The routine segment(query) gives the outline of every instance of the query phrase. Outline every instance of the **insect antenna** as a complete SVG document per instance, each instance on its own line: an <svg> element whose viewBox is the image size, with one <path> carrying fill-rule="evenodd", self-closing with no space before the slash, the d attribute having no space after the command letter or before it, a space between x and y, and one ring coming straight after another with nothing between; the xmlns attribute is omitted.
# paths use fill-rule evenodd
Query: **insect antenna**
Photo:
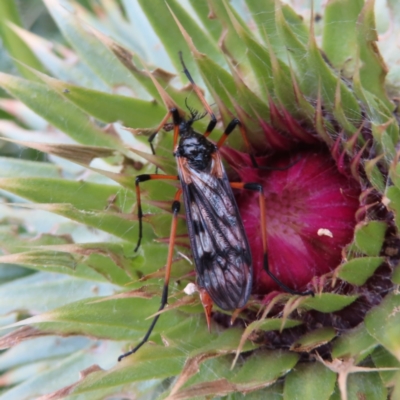
<svg viewBox="0 0 400 400"><path fill-rule="evenodd" d="M188 109L190 113L190 117L187 123L190 124L195 121L197 120L197 115L198 117L199 112L188 104L188 100L189 99L185 98L185 105L187 109Z"/></svg>
<svg viewBox="0 0 400 400"><path fill-rule="evenodd" d="M203 93L194 81L183 60L183 56L181 51L179 54L180 59L183 69L183 71L188 79L192 85L192 87L198 97L213 121L217 122L215 115L212 110L210 106L205 99Z"/></svg>
<svg viewBox="0 0 400 400"><path fill-rule="evenodd" d="M206 116L208 112L206 111L204 111L204 112L200 114L201 113L197 112L196 118L193 120L196 121L200 120Z"/></svg>
<svg viewBox="0 0 400 400"><path fill-rule="evenodd" d="M190 113L191 117L190 118L187 122L188 124L192 124L192 123L201 119L205 117L208 113L206 110L202 113L192 107L188 104L188 100L189 99L185 98L185 104Z"/></svg>

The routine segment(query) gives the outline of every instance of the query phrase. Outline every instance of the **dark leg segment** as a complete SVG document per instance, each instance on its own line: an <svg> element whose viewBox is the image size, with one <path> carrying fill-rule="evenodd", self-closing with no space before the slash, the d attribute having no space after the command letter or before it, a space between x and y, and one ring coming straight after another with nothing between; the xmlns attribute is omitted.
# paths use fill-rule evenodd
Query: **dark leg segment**
<svg viewBox="0 0 400 400"><path fill-rule="evenodd" d="M204 134L205 137L208 137L211 133L215 127L217 122L215 117L214 114L210 117L212 118L208 125L205 133Z"/></svg>
<svg viewBox="0 0 400 400"><path fill-rule="evenodd" d="M253 166L255 168L266 170L271 170L282 171L286 170L290 168L298 162L301 158L296 159L295 161L284 167L277 167L259 166L254 155L249 142L245 128L239 120L235 118L229 123L220 139L217 144L217 147L220 148L224 143L232 131L238 126L241 132L242 137L244 141Z"/></svg>
<svg viewBox="0 0 400 400"><path fill-rule="evenodd" d="M135 348L130 351L123 354L118 357L118 361L120 361L124 358L134 353L147 342L161 314L157 314L159 315L155 316L146 334L142 340ZM164 285L161 303L160 307L158 311L162 311L167 303L168 293L168 285Z"/></svg>
<svg viewBox="0 0 400 400"><path fill-rule="evenodd" d="M182 193L182 189L179 189L175 196L172 206L173 218L171 228L170 239L168 253L163 291L161 300L161 304L158 311L162 311L168 303L168 291L174 247L176 234L177 222L177 217L180 210L180 203L179 199ZM124 358L134 353L147 342L161 314L157 314L154 318L147 332L139 344L134 347L131 351L125 353L118 357L118 361L120 361Z"/></svg>
<svg viewBox="0 0 400 400"><path fill-rule="evenodd" d="M178 139L179 133L179 125L181 121L181 118L177 109L173 108L169 110L169 111L156 129L155 132L150 135L148 139L149 144L153 155L155 155L156 154L153 142L155 138L159 132L165 125L170 117L172 116L174 123L174 130L173 147L175 148ZM156 167L155 174L159 173L158 172L158 167Z"/></svg>
<svg viewBox="0 0 400 400"><path fill-rule="evenodd" d="M179 113L178 109L174 108L170 110L170 111L172 115L174 127L173 147L174 151L177 144L179 135L179 128L180 124L182 121L182 119Z"/></svg>
<svg viewBox="0 0 400 400"><path fill-rule="evenodd" d="M219 140L217 144L218 149L219 148L222 147L222 146L228 137L231 133L236 127L236 126L240 125L240 121L239 120L235 118L228 124L223 134Z"/></svg>
<svg viewBox="0 0 400 400"><path fill-rule="evenodd" d="M155 155L155 150L152 142L153 142L155 138L159 132L164 126L167 122L170 117L171 117L172 111L171 109L165 116L153 133L149 136L148 141L150 145L151 149L153 155Z"/></svg>
<svg viewBox="0 0 400 400"><path fill-rule="evenodd" d="M143 218L143 214L141 204L140 183L150 180L179 180L178 176L171 175L155 174L143 174L137 176L135 180L136 191L137 201L138 214L139 230L139 235L137 244L134 250L136 252L139 248L141 243L143 231L143 224L142 220Z"/></svg>
<svg viewBox="0 0 400 400"><path fill-rule="evenodd" d="M155 155L156 154L155 149L153 143L153 142L159 131L157 129L157 131L150 135L148 139L149 144L153 155Z"/></svg>
<svg viewBox="0 0 400 400"><path fill-rule="evenodd" d="M267 234L266 231L266 219L265 198L262 185L258 183L231 183L231 188L251 190L259 192L259 202L261 223L262 239L264 256L263 254L263 263L264 269L274 282L275 282L283 289L287 292L295 295L299 295L303 296L310 295L314 296L314 292L312 291L299 292L289 288L276 277L269 269L268 256Z"/></svg>
<svg viewBox="0 0 400 400"><path fill-rule="evenodd" d="M229 123L220 139L219 140L216 147L220 148L224 143L227 139L231 132L234 130L236 126L239 126L240 131L249 155L252 163L253 167L258 167L258 165L255 158L250 145L245 128L242 124L239 119L235 118Z"/></svg>

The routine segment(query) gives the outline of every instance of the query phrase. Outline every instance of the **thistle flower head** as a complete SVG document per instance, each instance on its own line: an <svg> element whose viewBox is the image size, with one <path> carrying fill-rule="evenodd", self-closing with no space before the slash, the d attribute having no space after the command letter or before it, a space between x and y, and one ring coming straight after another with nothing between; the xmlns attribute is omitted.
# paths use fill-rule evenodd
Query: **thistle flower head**
<svg viewBox="0 0 400 400"><path fill-rule="evenodd" d="M341 174L327 149L322 146L313 148L289 152L266 158L261 168L243 167L236 168L242 181L263 183L267 208L268 257L271 270L284 283L292 289L299 290L312 283L312 279L334 270L342 262L342 250L352 241L356 222L355 215L359 205L360 186L353 178ZM254 260L256 291L263 293L277 288L263 269L262 244L260 240L260 215L257 196L252 193L241 193L238 197L238 202L252 248ZM264 166L272 170L261 169Z"/></svg>

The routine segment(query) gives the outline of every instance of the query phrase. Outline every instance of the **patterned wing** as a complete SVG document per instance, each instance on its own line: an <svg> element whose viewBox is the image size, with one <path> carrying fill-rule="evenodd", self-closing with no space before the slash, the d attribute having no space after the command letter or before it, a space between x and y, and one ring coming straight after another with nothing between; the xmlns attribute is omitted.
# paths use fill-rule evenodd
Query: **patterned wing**
<svg viewBox="0 0 400 400"><path fill-rule="evenodd" d="M225 311L243 307L247 303L252 287L252 264L251 255L246 235L234 197L218 153L215 154L209 171L198 171L190 168L183 158L178 158L179 167L186 213L188 229L198 277L198 284L206 290L214 302Z"/></svg>

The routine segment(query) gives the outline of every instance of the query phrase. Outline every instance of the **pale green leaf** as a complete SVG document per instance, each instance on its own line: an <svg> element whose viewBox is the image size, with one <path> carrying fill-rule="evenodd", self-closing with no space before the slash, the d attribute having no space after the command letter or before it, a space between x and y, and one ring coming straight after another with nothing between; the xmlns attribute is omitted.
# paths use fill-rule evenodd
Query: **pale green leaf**
<svg viewBox="0 0 400 400"><path fill-rule="evenodd" d="M372 309L366 316L365 322L368 333L372 336L398 359L400 361L400 344L398 340L400 333L400 296L395 294L391 294L386 296L380 305Z"/></svg>
<svg viewBox="0 0 400 400"><path fill-rule="evenodd" d="M305 363L299 366L294 370L289 373L286 379L284 390L284 400L298 400L296 399L318 400L329 399L334 390L334 386L336 381L336 374L319 363L313 362L315 363Z"/></svg>

